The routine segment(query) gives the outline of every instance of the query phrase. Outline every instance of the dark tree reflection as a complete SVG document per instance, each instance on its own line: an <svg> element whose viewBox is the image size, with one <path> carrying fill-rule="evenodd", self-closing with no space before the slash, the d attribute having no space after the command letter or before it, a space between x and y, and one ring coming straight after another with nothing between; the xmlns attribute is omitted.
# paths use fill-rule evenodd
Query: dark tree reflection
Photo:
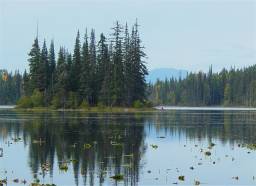
<svg viewBox="0 0 256 186"><path fill-rule="evenodd" d="M176 137L181 135L191 140L208 140L210 144L215 139L220 140L223 144L228 143L233 144L237 143L246 144L256 143L256 112L204 111L172 111L168 112L148 113L103 114L72 112L47 112L43 113L13 112L2 113L0 117L0 134L1 140L22 138L24 145L29 147L29 164L32 173L35 177L47 175L48 171L41 169L47 162L50 166L49 174L53 177L53 167L58 167L64 163L68 164L68 171L72 171L74 176L75 184L79 186L79 177L82 176L84 185L101 185L111 176L118 174L124 174L124 185L138 185L141 164L141 160L147 148L145 143L146 135L150 135L150 131L155 131L159 135L164 133L167 136Z"/></svg>

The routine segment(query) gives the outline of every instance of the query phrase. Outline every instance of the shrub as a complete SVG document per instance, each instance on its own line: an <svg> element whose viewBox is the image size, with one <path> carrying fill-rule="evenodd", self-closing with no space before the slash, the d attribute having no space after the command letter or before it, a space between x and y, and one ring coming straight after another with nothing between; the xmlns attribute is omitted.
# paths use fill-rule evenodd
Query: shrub
<svg viewBox="0 0 256 186"><path fill-rule="evenodd" d="M78 106L78 98L77 94L73 92L69 92L68 95L68 97L66 107L69 108L77 108Z"/></svg>
<svg viewBox="0 0 256 186"><path fill-rule="evenodd" d="M17 103L17 107L20 108L29 108L33 107L33 104L30 97L26 96L24 96L20 98Z"/></svg>
<svg viewBox="0 0 256 186"><path fill-rule="evenodd" d="M31 100L33 104L33 107L39 107L43 106L44 100L44 98L43 93L36 89L33 91L32 97L31 95Z"/></svg>
<svg viewBox="0 0 256 186"><path fill-rule="evenodd" d="M98 108L100 109L104 109L105 107L105 105L101 102L100 101L97 105Z"/></svg>
<svg viewBox="0 0 256 186"><path fill-rule="evenodd" d="M89 105L87 101L85 100L84 99L80 105L80 108L83 109L88 109L89 107Z"/></svg>
<svg viewBox="0 0 256 186"><path fill-rule="evenodd" d="M144 104L145 107L149 108L153 107L153 103L151 101L147 100L146 100Z"/></svg>
<svg viewBox="0 0 256 186"><path fill-rule="evenodd" d="M142 108L143 107L143 103L139 100L137 100L133 102L133 107L136 108Z"/></svg>
<svg viewBox="0 0 256 186"><path fill-rule="evenodd" d="M51 103L52 107L55 109L62 107L61 106L60 97L57 95L55 95L52 100Z"/></svg>

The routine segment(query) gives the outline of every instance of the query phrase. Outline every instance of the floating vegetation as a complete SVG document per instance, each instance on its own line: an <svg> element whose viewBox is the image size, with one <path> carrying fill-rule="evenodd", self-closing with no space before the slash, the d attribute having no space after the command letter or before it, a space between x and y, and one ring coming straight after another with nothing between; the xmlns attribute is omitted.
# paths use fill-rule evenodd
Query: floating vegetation
<svg viewBox="0 0 256 186"><path fill-rule="evenodd" d="M7 184L7 179L2 179L4 180L0 180L0 186L4 185L2 184Z"/></svg>
<svg viewBox="0 0 256 186"><path fill-rule="evenodd" d="M233 178L232 176L232 179L239 180L239 177L238 176L234 176Z"/></svg>
<svg viewBox="0 0 256 186"><path fill-rule="evenodd" d="M89 149L93 146L91 144L87 143L85 144L84 145L84 149Z"/></svg>
<svg viewBox="0 0 256 186"><path fill-rule="evenodd" d="M215 145L214 143L210 143L208 149L212 149Z"/></svg>
<svg viewBox="0 0 256 186"><path fill-rule="evenodd" d="M151 146L153 149L157 149L158 147L158 145L151 144Z"/></svg>
<svg viewBox="0 0 256 186"><path fill-rule="evenodd" d="M164 136L158 136L160 137L156 137L159 138L167 138Z"/></svg>
<svg viewBox="0 0 256 186"><path fill-rule="evenodd" d="M43 184L35 183L31 183L31 186L57 186L54 184Z"/></svg>
<svg viewBox="0 0 256 186"><path fill-rule="evenodd" d="M256 144L248 144L246 147L251 150L256 150Z"/></svg>
<svg viewBox="0 0 256 186"><path fill-rule="evenodd" d="M49 171L50 169L50 164L46 162L47 163L42 164L42 166L41 167L43 171Z"/></svg>
<svg viewBox="0 0 256 186"><path fill-rule="evenodd" d="M124 176L120 174L118 174L114 176L109 177L117 181L120 181L124 179Z"/></svg>
<svg viewBox="0 0 256 186"><path fill-rule="evenodd" d="M213 147L217 144L212 143L210 143L210 147Z"/></svg>
<svg viewBox="0 0 256 186"><path fill-rule="evenodd" d="M59 165L59 169L66 172L68 169L68 165L65 163Z"/></svg>
<svg viewBox="0 0 256 186"><path fill-rule="evenodd" d="M195 179L194 185L196 186L200 185L200 181L196 180Z"/></svg>
<svg viewBox="0 0 256 186"><path fill-rule="evenodd" d="M31 186L41 186L41 184L37 183L31 183Z"/></svg>
<svg viewBox="0 0 256 186"><path fill-rule="evenodd" d="M11 139L15 142L21 141L21 138L19 137L17 138L13 138Z"/></svg>
<svg viewBox="0 0 256 186"><path fill-rule="evenodd" d="M180 176L177 178L181 181L185 181L185 176Z"/></svg>
<svg viewBox="0 0 256 186"><path fill-rule="evenodd" d="M205 154L207 156L211 156L211 152L210 151L206 151Z"/></svg>

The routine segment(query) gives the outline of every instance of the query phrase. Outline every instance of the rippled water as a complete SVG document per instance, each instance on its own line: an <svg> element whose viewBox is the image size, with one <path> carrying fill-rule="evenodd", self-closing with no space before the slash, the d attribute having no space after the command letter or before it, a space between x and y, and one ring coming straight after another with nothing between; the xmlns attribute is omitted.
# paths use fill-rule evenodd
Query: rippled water
<svg viewBox="0 0 256 186"><path fill-rule="evenodd" d="M256 153L255 149L256 139L256 111L202 110L176 110L146 113L132 113L114 114L67 112L47 112L43 113L17 112L10 110L0 110L0 146L3 150L3 157L0 157L0 179L8 178L8 185L25 185L20 181L26 179L26 185L36 181L43 183L53 183L60 186L71 185L170 185L174 184L185 185L194 185L197 180L203 185L256 185ZM124 180L116 181L110 177L119 174L124 175ZM63 165L67 166L67 171L60 169ZM13 183L15 178L19 179L18 183ZM184 180L179 180L179 176L184 176Z"/></svg>

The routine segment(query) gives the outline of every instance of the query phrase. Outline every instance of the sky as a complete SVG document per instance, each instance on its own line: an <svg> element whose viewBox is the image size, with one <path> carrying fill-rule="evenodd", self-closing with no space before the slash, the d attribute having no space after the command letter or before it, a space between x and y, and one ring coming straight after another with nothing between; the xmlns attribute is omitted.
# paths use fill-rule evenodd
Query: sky
<svg viewBox="0 0 256 186"><path fill-rule="evenodd" d="M65 46L72 52L78 28L83 36L86 28L90 29L94 27L98 39L101 32L108 36L111 32L111 28L116 20L124 24L132 25L137 18L140 25L140 33L147 56L146 61L149 69L162 68L172 68L185 69L191 71L207 70L211 64L214 71L219 71L224 67L226 68L235 67L239 68L248 66L256 63L256 1L252 0L35 0L0 0L0 69L15 70L23 71L28 68L27 55L31 47L36 34L37 21L39 26L39 38L41 45L45 38L49 47L50 39L54 39L56 50L61 46Z"/></svg>

